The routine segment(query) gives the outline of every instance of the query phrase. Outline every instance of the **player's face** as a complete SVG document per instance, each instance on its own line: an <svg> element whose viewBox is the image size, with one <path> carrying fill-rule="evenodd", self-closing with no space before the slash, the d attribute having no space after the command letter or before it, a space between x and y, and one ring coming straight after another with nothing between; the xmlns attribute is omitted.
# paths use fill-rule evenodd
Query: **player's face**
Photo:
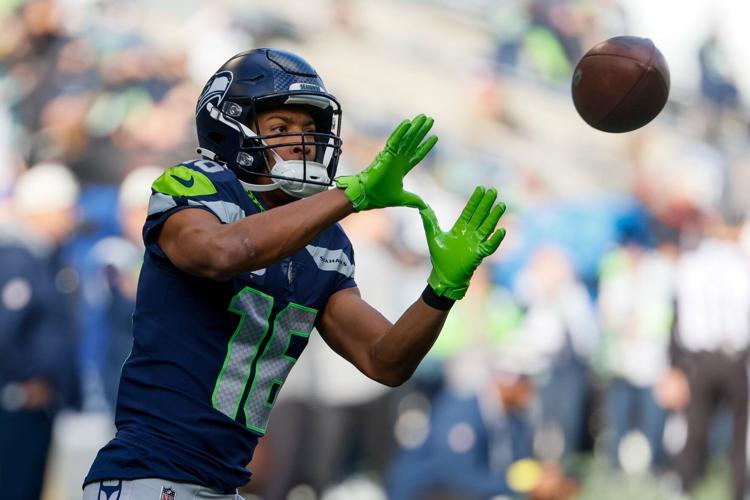
<svg viewBox="0 0 750 500"><path fill-rule="evenodd" d="M270 146L286 143L301 143L301 137L296 135L286 136L279 134L299 134L303 132L315 132L315 124L310 114L302 108L290 107L283 107L259 113L258 118L259 135L266 136L281 135L277 137L269 137L265 139L266 144ZM284 160L311 160L315 158L316 149L310 137L311 145L298 144L273 148L276 153ZM275 158L269 154L268 162L269 168L275 164Z"/></svg>

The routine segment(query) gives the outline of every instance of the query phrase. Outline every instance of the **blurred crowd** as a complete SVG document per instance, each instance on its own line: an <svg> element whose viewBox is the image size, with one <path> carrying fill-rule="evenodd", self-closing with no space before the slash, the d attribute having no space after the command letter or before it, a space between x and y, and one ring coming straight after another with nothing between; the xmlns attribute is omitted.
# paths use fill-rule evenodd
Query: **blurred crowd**
<svg viewBox="0 0 750 500"><path fill-rule="evenodd" d="M677 497L696 491L716 460L730 470L720 493L740 500L747 493L748 352L750 348L750 227L744 189L750 168L747 123L742 122L742 100L717 27L710 27L695 57L700 77L695 95L671 101L659 126L634 135L618 153L628 172L620 188L561 195L555 176L532 169L487 143L470 146L448 136L410 178L411 187L433 205L446 226L476 182L498 186L510 209L503 221L509 233L498 256L479 270L465 299L455 306L439 339L411 381L394 391L371 382L314 338L289 377L252 465L254 479L243 494L266 499L481 499L529 495L538 499L593 498ZM16 500L77 498L82 477L100 444L109 439L120 368L130 351L132 312L143 246L140 234L153 181L163 169L195 156L193 104L207 76L232 53L249 47L279 44L296 49L315 65L317 57L304 51L311 33L272 7L249 9L231 1L189 5L137 1L5 0L0 1L0 308L0 494ZM466 109L477 128L500 127L497 133L524 138L544 150L551 139L520 126L509 91L521 84L542 101L559 98L577 60L595 42L629 31L626 3L615 0L536 0L456 2L406 2L441 13L463 11L486 27L483 77ZM357 256L357 281L365 298L393 321L419 295L430 268L418 216L402 210L363 213L343 221ZM344 171L360 170L376 154L392 124L389 117L346 114L358 101L344 102ZM319 1L327 29L361 39L364 3L350 0ZM573 144L570 150L582 179L603 168ZM646 493L611 488L622 477L638 477Z"/></svg>

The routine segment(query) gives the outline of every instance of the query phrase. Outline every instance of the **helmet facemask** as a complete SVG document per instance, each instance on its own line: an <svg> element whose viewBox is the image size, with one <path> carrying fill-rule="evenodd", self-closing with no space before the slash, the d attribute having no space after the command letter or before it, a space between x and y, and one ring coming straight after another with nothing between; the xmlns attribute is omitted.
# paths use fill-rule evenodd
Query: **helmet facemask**
<svg viewBox="0 0 750 500"><path fill-rule="evenodd" d="M251 98L225 100L221 105L221 110L211 103L206 106L211 117L240 132L235 158L220 158L236 171L246 189L254 191L269 191L277 188L296 198L302 198L326 190L332 185L341 152L340 125L341 109L337 101L327 94L320 92L290 91L285 93ZM315 131L263 135L255 132L260 130L258 115L265 111L287 105L303 107L311 116L315 125ZM302 154L300 159L286 160L277 152L278 148L301 148L302 152L312 147L315 155ZM255 175L272 179L270 184L255 184L250 182ZM272 144L267 143L269 139L275 140Z"/></svg>

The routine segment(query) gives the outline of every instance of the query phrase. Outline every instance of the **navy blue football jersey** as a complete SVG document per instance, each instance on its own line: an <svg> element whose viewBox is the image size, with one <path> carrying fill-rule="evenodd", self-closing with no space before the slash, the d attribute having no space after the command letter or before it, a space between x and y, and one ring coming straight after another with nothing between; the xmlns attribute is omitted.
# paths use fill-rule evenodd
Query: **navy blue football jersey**
<svg viewBox="0 0 750 500"><path fill-rule="evenodd" d="M265 432L269 416L283 382L306 345L316 319L333 293L354 286L354 262L351 244L339 225L330 226L299 252L266 268L244 273L224 282L188 275L174 266L156 243L165 220L178 211L189 208L208 210L223 223L231 223L264 210L261 201L246 191L232 171L212 161L194 160L166 170L153 184L149 213L143 232L146 250L139 280L133 324L134 340L132 352L123 366L116 411L117 436L98 453L84 484L105 479L131 479L153 477L204 485L227 493L248 482L251 473L244 467L249 463L258 440Z"/></svg>

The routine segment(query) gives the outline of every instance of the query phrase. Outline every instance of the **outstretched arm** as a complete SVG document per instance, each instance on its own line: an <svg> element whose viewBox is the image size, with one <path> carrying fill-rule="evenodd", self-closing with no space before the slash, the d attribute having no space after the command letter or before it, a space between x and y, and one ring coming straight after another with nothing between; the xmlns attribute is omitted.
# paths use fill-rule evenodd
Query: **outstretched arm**
<svg viewBox="0 0 750 500"><path fill-rule="evenodd" d="M222 224L212 213L199 209L185 209L169 217L162 228L158 241L160 247L176 267L190 274L225 281L240 272L259 269L297 252L325 229L354 211L351 203L341 190L335 189L254 215L230 224Z"/></svg>
<svg viewBox="0 0 750 500"><path fill-rule="evenodd" d="M337 178L337 188L251 216L230 224L222 224L212 214L200 209L184 209L168 218L159 235L158 244L174 265L190 274L220 280L228 279L237 273L261 268L297 252L326 228L355 211L398 206L425 207L424 203L418 196L403 190L403 177L426 156L438 140L435 136L425 139L433 123L431 118L420 115L412 121L405 120L395 130L382 150L368 167L357 175Z"/></svg>

